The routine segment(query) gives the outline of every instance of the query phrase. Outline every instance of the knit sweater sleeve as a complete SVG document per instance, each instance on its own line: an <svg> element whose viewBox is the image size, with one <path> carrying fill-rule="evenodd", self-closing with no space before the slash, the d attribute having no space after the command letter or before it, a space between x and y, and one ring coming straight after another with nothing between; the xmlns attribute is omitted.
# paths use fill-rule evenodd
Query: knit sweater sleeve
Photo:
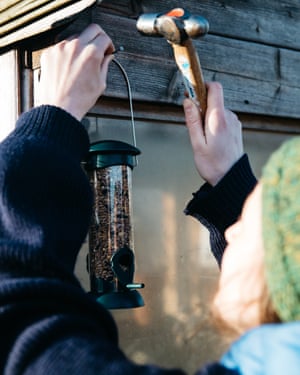
<svg viewBox="0 0 300 375"><path fill-rule="evenodd" d="M28 367L24 375L32 375L41 374L40 369L46 369L48 375L58 375L62 374L83 375L81 374L90 375L186 375L179 369L164 369L158 366L152 365L138 365L128 359L120 349L108 342L102 341L92 336L79 335L70 339L67 336L57 341L45 351Z"/></svg>
<svg viewBox="0 0 300 375"><path fill-rule="evenodd" d="M92 206L92 193L87 179L80 163L87 153L89 148L89 141L87 133L82 124L62 109L50 106L41 106L21 115L14 130L0 145L0 267L1 271L12 270L12 264L18 264L18 272L23 267L29 272L35 272L44 276L51 272L62 277L72 277L73 270L77 255L87 233Z"/></svg>
<svg viewBox="0 0 300 375"><path fill-rule="evenodd" d="M241 212L243 204L246 198L255 186L257 181L250 166L248 157L245 153L233 166L217 185L213 187L206 182L197 192L193 194L193 198L188 204L185 210L185 213L194 217L202 223L209 230L211 247L213 254L220 265L226 242L224 236L225 230L237 220Z"/></svg>

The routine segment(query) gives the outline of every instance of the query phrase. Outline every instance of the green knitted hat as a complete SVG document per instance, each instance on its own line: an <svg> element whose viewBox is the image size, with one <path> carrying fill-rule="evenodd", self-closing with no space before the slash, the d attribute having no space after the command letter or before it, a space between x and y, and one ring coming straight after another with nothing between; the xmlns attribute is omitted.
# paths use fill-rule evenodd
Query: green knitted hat
<svg viewBox="0 0 300 375"><path fill-rule="evenodd" d="M296 137L284 143L270 158L264 168L261 179L263 188L262 205L262 215L263 235L265 254L265 258L266 280L274 307L282 321L291 321L300 320L300 137Z"/></svg>

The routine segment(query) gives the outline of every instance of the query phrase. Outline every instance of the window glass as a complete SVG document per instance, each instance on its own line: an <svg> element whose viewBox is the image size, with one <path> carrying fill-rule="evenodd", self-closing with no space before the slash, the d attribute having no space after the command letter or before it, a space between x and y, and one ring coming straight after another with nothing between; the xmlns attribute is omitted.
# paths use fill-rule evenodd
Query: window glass
<svg viewBox="0 0 300 375"><path fill-rule="evenodd" d="M125 352L134 360L141 363L150 362L165 366L178 366L185 369L188 373L193 373L201 364L218 359L227 345L226 339L211 325L209 305L217 284L219 271L216 262L210 252L207 230L193 218L185 216L183 211L188 201L203 182L198 175L195 169L186 126L145 122L136 122L137 146L142 153L132 173L132 186L135 263L136 267L134 281L145 283L145 289L141 290L145 303L144 307L127 310L114 310L113 314L116 319L120 333L120 343ZM258 177L262 166L271 152L288 136L278 134L244 131L244 145ZM88 131L92 142L102 139L116 139L132 143L131 126L130 121L101 119L89 119ZM77 273L84 286L88 289L88 278L85 265L87 244L84 245L78 260Z"/></svg>

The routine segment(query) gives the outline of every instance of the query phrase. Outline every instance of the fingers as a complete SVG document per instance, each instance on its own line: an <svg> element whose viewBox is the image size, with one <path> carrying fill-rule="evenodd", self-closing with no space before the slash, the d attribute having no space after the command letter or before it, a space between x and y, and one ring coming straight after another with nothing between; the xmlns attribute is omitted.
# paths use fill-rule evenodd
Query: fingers
<svg viewBox="0 0 300 375"><path fill-rule="evenodd" d="M96 24L90 24L79 36L74 35L47 49L45 54L41 56L41 70L42 72L40 84L41 92L41 103L58 106L66 110L79 120L83 117L86 112L90 109L105 90L109 63L113 58L114 46L109 36Z"/></svg>
<svg viewBox="0 0 300 375"><path fill-rule="evenodd" d="M100 82L99 87L100 91L99 96L105 91L106 87L106 83L108 71L108 68L111 61L114 57L113 55L109 55L105 56L102 62L100 70Z"/></svg>
<svg viewBox="0 0 300 375"><path fill-rule="evenodd" d="M185 114L186 124L189 131L190 138L193 149L196 149L199 144L205 143L205 134L204 134L202 121L199 109L195 103L190 99L185 99L183 103L184 110Z"/></svg>
<svg viewBox="0 0 300 375"><path fill-rule="evenodd" d="M226 110L224 106L224 102L223 89L222 85L218 82L211 82L207 84L208 93L207 98L207 108L205 120L205 129L207 137L213 136L219 133L222 129L228 125L226 119Z"/></svg>
<svg viewBox="0 0 300 375"><path fill-rule="evenodd" d="M91 47L91 46L95 47L98 52L101 52L102 56L106 56L110 55L113 56L114 46L110 38L104 33L99 33L88 45L87 43L86 47Z"/></svg>
<svg viewBox="0 0 300 375"><path fill-rule="evenodd" d="M224 104L223 89L222 85L218 82L210 82L206 84L208 89L208 93L207 102L208 100L207 106L209 110L213 110L213 109L217 108L220 110L224 110Z"/></svg>
<svg viewBox="0 0 300 375"><path fill-rule="evenodd" d="M185 99L183 104L185 113L187 129L188 128L196 166L197 170L202 178L207 181L210 185L215 186L241 156L243 153L243 149L241 133L241 125L236 115L224 107L223 89L221 84L217 82L207 83L207 108L204 129L199 110L193 101L189 99Z"/></svg>
<svg viewBox="0 0 300 375"><path fill-rule="evenodd" d="M98 24L90 24L79 36L78 38L80 43L83 45L91 44L92 43L98 47L101 47L105 51L104 55L110 54L114 51L114 47L112 42L111 40L104 31Z"/></svg>
<svg viewBox="0 0 300 375"><path fill-rule="evenodd" d="M99 57L112 54L114 50L113 44L111 40L101 27L97 24L91 24L80 34L75 34L59 42L53 46L49 48L43 52L42 56L48 53L52 50L56 48L73 48L75 54L80 54L83 50L88 49L94 51L94 53L99 52ZM73 43L77 41L79 43Z"/></svg>
<svg viewBox="0 0 300 375"><path fill-rule="evenodd" d="M81 57L86 61L85 64L89 61L89 64L95 64L95 67L98 72L99 76L99 96L102 94L106 87L106 82L109 64L114 57L113 52L115 49L113 44L111 40L103 30L97 25L90 25L89 30L85 30L83 33L83 40L87 41L88 37L93 38L90 42L83 46ZM82 38L80 42L82 46ZM99 31L97 34L97 30Z"/></svg>

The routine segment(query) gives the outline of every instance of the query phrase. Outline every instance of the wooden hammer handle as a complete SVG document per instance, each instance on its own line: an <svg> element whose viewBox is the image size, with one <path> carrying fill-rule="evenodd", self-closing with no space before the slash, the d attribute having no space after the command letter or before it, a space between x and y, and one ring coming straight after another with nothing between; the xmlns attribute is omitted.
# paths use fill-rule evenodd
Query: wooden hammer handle
<svg viewBox="0 0 300 375"><path fill-rule="evenodd" d="M191 39L189 37L184 43L180 45L173 43L172 44L173 49L176 63L182 74L186 88L188 92L188 96L195 101L195 102L199 107L202 117L204 118L206 112L207 104L207 92L203 77L202 71L199 60L198 55L195 49Z"/></svg>

